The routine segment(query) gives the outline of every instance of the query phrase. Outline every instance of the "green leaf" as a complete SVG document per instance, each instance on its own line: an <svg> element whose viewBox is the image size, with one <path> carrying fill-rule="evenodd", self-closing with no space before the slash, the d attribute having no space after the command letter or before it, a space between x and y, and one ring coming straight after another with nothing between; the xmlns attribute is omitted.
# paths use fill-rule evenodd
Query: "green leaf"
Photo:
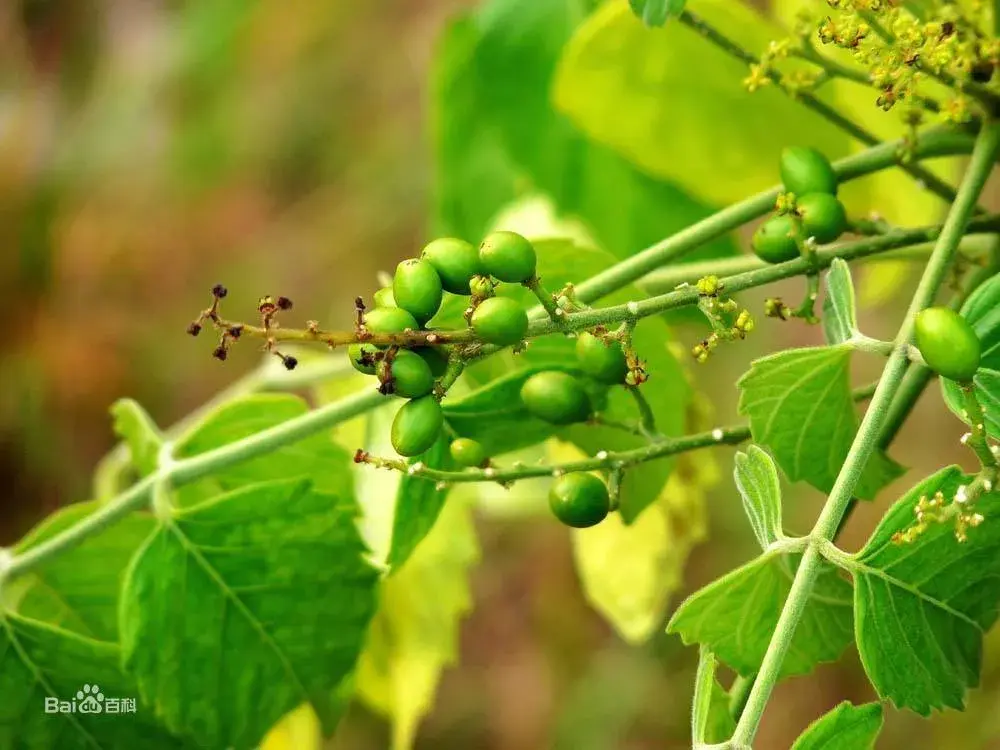
<svg viewBox="0 0 1000 750"><path fill-rule="evenodd" d="M872 750L883 723L883 709L879 703L869 703L856 707L846 700L812 723L796 741L790 750Z"/></svg>
<svg viewBox="0 0 1000 750"><path fill-rule="evenodd" d="M681 15L687 0L628 0L634 14L648 26L653 27L662 26L668 19Z"/></svg>
<svg viewBox="0 0 1000 750"><path fill-rule="evenodd" d="M1000 438L1000 274L996 274L972 294L961 309L961 313L974 328L982 344L982 355L980 369L974 377L974 384L986 417L987 431L994 439ZM964 400L959 384L941 377L941 384L946 404L959 418L968 423L968 418L964 411Z"/></svg>
<svg viewBox="0 0 1000 750"><path fill-rule="evenodd" d="M767 553L708 585L689 597L675 613L668 625L668 632L678 633L686 644L700 643L706 645L721 659L741 675L750 677L759 669L791 586L799 556L785 556L775 553ZM828 566L819 574L781 669L782 676L809 673L818 663L837 660L852 639L851 585L838 576L836 569Z"/></svg>
<svg viewBox="0 0 1000 750"><path fill-rule="evenodd" d="M558 427L529 415L520 398L520 390L526 379L539 372L556 369L583 378L581 371L571 365L561 365L547 364L524 367L489 382L484 386L463 397L445 399L442 404L447 425L459 436L475 439L483 445L488 455L493 456L539 443L556 433Z"/></svg>
<svg viewBox="0 0 1000 750"><path fill-rule="evenodd" d="M736 725L728 710L728 695L715 678L718 662L713 653L707 648L702 646L699 653L699 661L696 675L692 714L692 729L693 747L699 747L705 744L722 742L731 737Z"/></svg>
<svg viewBox="0 0 1000 750"><path fill-rule="evenodd" d="M469 570L479 559L479 548L468 503L453 497L442 511L436 524L402 570L382 581L378 609L368 633L366 644L358 663L357 680L358 695L369 705L392 718L392 750L407 750L412 747L420 719L430 710L443 668L457 661L460 620L472 610L472 598L469 582Z"/></svg>
<svg viewBox="0 0 1000 750"><path fill-rule="evenodd" d="M79 545L48 559L9 585L17 593L5 592L5 596L16 598L16 611L20 614L78 634L101 640L116 641L118 633L118 603L125 570L131 557L152 531L155 524L151 516L137 513L118 520L115 524L87 538ZM15 554L22 554L80 522L101 506L96 501L71 505L61 509L47 518L27 535L14 549Z"/></svg>
<svg viewBox="0 0 1000 750"><path fill-rule="evenodd" d="M127 575L121 610L122 646L126 668L135 675L141 692L168 727L187 730L202 746L252 748L275 722L301 702L310 701L328 732L337 712L331 692L353 668L375 606L376 572L363 558L366 552L356 529L355 503L311 489L307 480L281 480L250 485L173 514L162 523L136 556Z"/></svg>
<svg viewBox="0 0 1000 750"><path fill-rule="evenodd" d="M648 176L606 147L584 139L553 107L550 97L556 66L566 43L594 3L590 0L487 0L475 14L461 18L450 27L435 59L435 142L438 164L437 232L455 234L477 243L497 214L517 197L540 191L551 198L560 216L578 218L589 228L597 243L618 257L626 257L711 214L714 209L695 200L674 185ZM736 247L730 237L716 240L688 257L692 259L734 254Z"/></svg>
<svg viewBox="0 0 1000 750"><path fill-rule="evenodd" d="M868 676L881 696L923 715L944 707L963 708L965 690L978 685L983 633L996 622L1000 597L1000 492L980 496L974 510L987 518L986 523L969 531L967 543L957 543L952 523L932 523L916 541L906 544L893 543L893 536L915 523L914 507L921 497L931 498L939 490L948 501L954 497L959 486L972 480L957 467L948 467L920 482L892 507L862 551L848 566L855 580L855 613L858 648Z"/></svg>
<svg viewBox="0 0 1000 750"><path fill-rule="evenodd" d="M435 481L408 475L401 477L397 491L390 547L387 561L392 573L396 573L432 529L445 503L449 488L439 488ZM431 449L421 456L410 461L411 465L418 461L433 469L454 470L458 468L450 458L449 439L443 433Z"/></svg>
<svg viewBox="0 0 1000 750"><path fill-rule="evenodd" d="M157 469L160 450L163 443L163 435L146 411L133 399L119 399L111 408L115 433L126 442L131 456L132 463L141 478L152 473Z"/></svg>
<svg viewBox="0 0 1000 750"><path fill-rule="evenodd" d="M214 474L210 480L222 490L234 489L248 484L280 478L309 477L317 491L345 494L351 491L350 454L335 443L328 433L317 433L268 453L264 456L235 464ZM306 401L291 394L262 393L243 397L227 402L214 411L178 441L173 455L181 458L193 456L245 438L303 415L309 410Z"/></svg>
<svg viewBox="0 0 1000 750"><path fill-rule="evenodd" d="M823 305L823 323L826 340L832 344L841 344L851 339L858 331L854 288L849 267L843 259L837 258L832 263L826 275L827 295Z"/></svg>
<svg viewBox="0 0 1000 750"><path fill-rule="evenodd" d="M188 743L172 736L154 721L151 708L139 701L135 684L121 672L119 646L90 639L16 614L0 612L0 694L4 697L0 713L0 747L39 750L102 750L106 748L140 748L154 750L189 747ZM46 710L46 699L51 710L53 700L83 704L77 697L85 688L98 687L94 701L87 701L88 707L100 705L100 712L51 712ZM125 709L122 699L134 701L134 711ZM111 706L120 709L118 713L110 712Z"/></svg>
<svg viewBox="0 0 1000 750"><path fill-rule="evenodd" d="M710 204L727 205L776 183L780 151L789 144L789 133L794 133L799 143L816 147L833 158L848 152L849 139L822 117L804 108L771 85L749 94L743 83L749 71L745 65L682 24L669 24L653 31L635 23L625 3L606 3L578 28L565 50L554 81L554 103L590 138L609 147L651 176L671 181L693 196ZM725 0L691 0L690 9L747 49L764 51L771 41L787 34L766 21L749 5Z"/></svg>
<svg viewBox="0 0 1000 750"><path fill-rule="evenodd" d="M734 479L743 501L743 506L758 541L762 548L766 550L768 546L783 537L781 497L781 490L776 466L768 454L755 445L750 445L746 453L738 452L735 457Z"/></svg>
<svg viewBox="0 0 1000 750"><path fill-rule="evenodd" d="M848 453L859 424L852 397L850 382L850 346L835 346L788 350L757 360L737 383L741 390L738 412L748 416L754 441L768 447L782 469L791 481L805 481L825 493L829 493ZM862 499L872 500L881 488L902 474L904 469L882 453L876 453L869 462L854 493Z"/></svg>

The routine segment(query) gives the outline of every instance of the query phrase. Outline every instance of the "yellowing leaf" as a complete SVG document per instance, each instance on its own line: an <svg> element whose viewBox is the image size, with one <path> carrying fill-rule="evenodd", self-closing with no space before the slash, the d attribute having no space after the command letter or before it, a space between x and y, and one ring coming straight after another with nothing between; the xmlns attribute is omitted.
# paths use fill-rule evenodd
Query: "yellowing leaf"
<svg viewBox="0 0 1000 750"><path fill-rule="evenodd" d="M320 725L315 713L309 704L303 704L286 715L265 737L260 746L260 750L322 750L322 738Z"/></svg>
<svg viewBox="0 0 1000 750"><path fill-rule="evenodd" d="M605 4L581 25L565 49L554 85L555 104L590 137L609 146L648 173L668 179L699 198L718 205L734 202L777 182L780 151L791 140L818 148L831 156L842 156L848 151L848 138L824 119L802 107L771 86L750 95L743 85L748 68L680 23L669 23L660 29L647 29L632 16L624 0ZM782 32L746 4L729 0L691 0L690 9L749 49L762 50Z"/></svg>
<svg viewBox="0 0 1000 750"><path fill-rule="evenodd" d="M708 453L701 453L696 458L682 455L658 499L644 510L631 525L625 525L618 513L613 513L595 527L572 530L574 559L586 598L609 622L624 640L634 644L643 642L661 628L671 594L680 586L684 565L693 546L705 538L706 532L704 489L716 481L718 475L714 460ZM585 457L571 444L557 443L550 450L553 461L568 461Z"/></svg>
<svg viewBox="0 0 1000 750"><path fill-rule="evenodd" d="M412 747L420 721L431 708L442 670L456 659L459 623L472 607L467 572L479 558L479 550L468 504L456 492L448 498L430 534L424 538L403 567L382 581L379 606L358 664L356 680L358 694L369 706L392 719L392 750L407 750Z"/></svg>

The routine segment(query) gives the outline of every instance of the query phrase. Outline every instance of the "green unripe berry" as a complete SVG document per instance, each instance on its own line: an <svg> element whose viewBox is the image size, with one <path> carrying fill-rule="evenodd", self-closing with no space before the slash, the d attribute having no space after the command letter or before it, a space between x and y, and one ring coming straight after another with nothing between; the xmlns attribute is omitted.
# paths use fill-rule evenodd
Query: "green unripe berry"
<svg viewBox="0 0 1000 750"><path fill-rule="evenodd" d="M469 438L458 438L451 443L449 448L451 456L457 465L464 467L480 467L487 463L488 457L484 448L481 443Z"/></svg>
<svg viewBox="0 0 1000 750"><path fill-rule="evenodd" d="M800 196L812 193L826 193L834 196L837 191L837 176L829 160L820 152L814 148L797 146L784 149L780 158L780 171L783 184L786 190Z"/></svg>
<svg viewBox="0 0 1000 750"><path fill-rule="evenodd" d="M409 329L414 331L419 330L420 326L414 316L406 310L399 307L379 307L367 311L364 318L365 326L371 333L387 334L392 333L401 333Z"/></svg>
<svg viewBox="0 0 1000 750"><path fill-rule="evenodd" d="M439 275L444 290L457 295L470 295L469 285L472 277L480 273L481 265L478 250L471 244L458 238L441 238L431 241L422 251L421 258L431 264Z"/></svg>
<svg viewBox="0 0 1000 750"><path fill-rule="evenodd" d="M438 347L429 346L414 348L412 351L422 357L429 366L432 374L436 379L444 375L448 366L448 356L447 352Z"/></svg>
<svg viewBox="0 0 1000 750"><path fill-rule="evenodd" d="M555 481L549 493L549 503L551 511L563 524L576 528L586 528L596 525L606 518L610 510L609 492L604 482L592 474L578 472L565 475Z"/></svg>
<svg viewBox="0 0 1000 750"><path fill-rule="evenodd" d="M356 370L364 374L375 375L377 364L375 360L375 356L379 351L377 347L367 344L354 343L348 346L347 351L348 357L351 364Z"/></svg>
<svg viewBox="0 0 1000 750"><path fill-rule="evenodd" d="M434 377L428 363L420 355L408 350L399 350L390 361L384 360L380 362L377 371L379 378L383 383L391 380L393 387L392 392L402 397L409 398L417 398L427 395L432 391L434 384Z"/></svg>
<svg viewBox="0 0 1000 750"><path fill-rule="evenodd" d="M409 457L420 455L432 447L443 427L443 413L440 405L433 396L428 395L407 402L398 411L391 426L390 437L394 449L402 456Z"/></svg>
<svg viewBox="0 0 1000 750"><path fill-rule="evenodd" d="M440 307L442 299L442 281L433 265L426 261L417 259L408 259L398 265L393 280L393 296L397 306L410 312L419 323L423 324L435 315Z"/></svg>
<svg viewBox="0 0 1000 750"><path fill-rule="evenodd" d="M528 378L522 386L520 392L521 399L529 413L542 420L557 425L566 425L584 421L590 416L591 406L587 393L575 377L560 371L546 371L535 374Z"/></svg>
<svg viewBox="0 0 1000 750"><path fill-rule="evenodd" d="M917 314L915 321L915 343L927 365L941 376L962 383L971 381L980 364L982 346L980 341L971 325L959 314L947 307L932 307L923 310Z"/></svg>
<svg viewBox="0 0 1000 750"><path fill-rule="evenodd" d="M801 217L804 237L813 237L820 245L835 241L847 229L847 218L844 206L835 196L827 193L810 193L797 200L797 211Z"/></svg>
<svg viewBox="0 0 1000 750"><path fill-rule="evenodd" d="M383 287L373 294L374 307L397 307L391 287Z"/></svg>
<svg viewBox="0 0 1000 750"><path fill-rule="evenodd" d="M518 343L523 339L528 327L527 315L522 306L510 298L495 297L485 300L477 306L471 317L471 325L476 335L485 342L501 346L508 346Z"/></svg>
<svg viewBox="0 0 1000 750"><path fill-rule="evenodd" d="M757 256L768 263L780 263L795 259L800 255L795 238L795 233L797 229L795 217L785 214L773 216L758 227L752 238L752 249Z"/></svg>
<svg viewBox="0 0 1000 750"><path fill-rule="evenodd" d="M488 235L482 242L479 248L479 257L485 271L501 281L512 283L520 283L535 277L537 258L533 246L527 239L517 233L506 231L497 231Z"/></svg>
<svg viewBox="0 0 1000 750"><path fill-rule="evenodd" d="M614 341L608 343L588 332L584 332L579 335L576 344L576 354L582 368L585 373L599 382L610 385L620 384L624 382L628 369L626 358L620 342Z"/></svg>

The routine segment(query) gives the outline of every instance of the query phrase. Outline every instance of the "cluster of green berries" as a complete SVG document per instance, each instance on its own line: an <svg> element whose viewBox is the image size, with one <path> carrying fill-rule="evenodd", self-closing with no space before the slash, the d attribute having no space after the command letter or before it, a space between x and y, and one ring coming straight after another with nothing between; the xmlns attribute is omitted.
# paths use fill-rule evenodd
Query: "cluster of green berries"
<svg viewBox="0 0 1000 750"><path fill-rule="evenodd" d="M813 241L818 244L826 244L835 241L848 227L846 210L836 196L838 184L836 173L828 159L817 150L807 147L788 147L781 153L780 170L785 192L779 197L776 213L758 228L752 237L752 248L756 255L768 263L780 263L798 258L806 242Z"/></svg>
<svg viewBox="0 0 1000 750"><path fill-rule="evenodd" d="M486 343L505 347L522 342L528 327L527 314L521 305L511 299L492 296L498 282L525 283L535 279L536 253L530 242L519 234L502 231L488 235L477 248L462 239L440 238L429 243L418 257L398 263L391 285L374 293L374 308L366 310L359 300L359 331L363 337L384 334L413 334L428 330L426 326L440 309L445 293L472 297L472 308L469 323L477 338ZM361 342L348 346L348 357L354 369L379 378L381 392L410 399L397 413L391 432L392 445L402 456L417 456L432 446L443 428L444 420L440 402L444 391L436 387L447 370L451 350L447 345L434 343L436 336L431 332L425 336L412 339L423 343L390 345Z"/></svg>

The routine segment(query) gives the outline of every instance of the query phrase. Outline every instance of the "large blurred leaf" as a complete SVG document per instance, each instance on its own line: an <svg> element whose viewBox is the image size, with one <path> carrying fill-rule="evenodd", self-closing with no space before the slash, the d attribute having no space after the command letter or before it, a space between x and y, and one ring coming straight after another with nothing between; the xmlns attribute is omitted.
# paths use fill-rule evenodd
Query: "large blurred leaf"
<svg viewBox="0 0 1000 750"><path fill-rule="evenodd" d="M596 3L589 0L489 0L472 16L457 21L448 32L436 63L436 128L439 163L438 230L478 241L490 219L518 193L533 187L549 195L561 214L581 217L602 247L622 258L708 215L712 211L671 184L645 175L609 149L584 139L551 105L550 96L554 73L565 43ZM711 244L692 257L734 252L732 241L723 238Z"/></svg>
<svg viewBox="0 0 1000 750"><path fill-rule="evenodd" d="M987 431L993 439L1000 439L1000 274L996 274L972 294L962 307L961 313L974 328L982 344L981 366L974 378L977 394L986 416ZM963 394L958 384L942 377L941 382L945 400L950 409L967 423L969 417L965 414Z"/></svg>
<svg viewBox="0 0 1000 750"><path fill-rule="evenodd" d="M780 151L793 139L800 144L815 146L833 157L846 153L849 140L824 119L803 108L771 86L749 95L742 83L748 72L746 66L683 25L673 23L652 31L636 21L623 1L605 4L580 27L566 49L555 79L555 102L587 135L609 146L648 173L672 181L696 197L713 204L732 203L777 182ZM746 4L729 0L691 0L689 8L748 48L762 50L782 33Z"/></svg>
<svg viewBox="0 0 1000 750"><path fill-rule="evenodd" d="M479 550L468 504L453 496L443 509L434 527L401 570L381 582L379 605L358 664L357 689L360 696L369 705L392 718L392 750L407 750L412 747L420 719L431 709L442 670L457 659L459 621L471 610L472 602L468 579L469 569L479 560Z"/></svg>
<svg viewBox="0 0 1000 750"><path fill-rule="evenodd" d="M1000 492L981 496L974 508L987 519L980 527L970 530L967 542L957 543L952 523L934 523L912 543L896 544L893 537L915 523L914 508L921 497L932 498L939 490L947 501L953 499L959 487L972 480L955 466L940 471L919 483L894 505L849 567L855 579L855 615L858 650L869 677L880 696L926 716L932 709L963 708L967 690L978 685L981 665L983 634L996 623L1000 602Z"/></svg>

